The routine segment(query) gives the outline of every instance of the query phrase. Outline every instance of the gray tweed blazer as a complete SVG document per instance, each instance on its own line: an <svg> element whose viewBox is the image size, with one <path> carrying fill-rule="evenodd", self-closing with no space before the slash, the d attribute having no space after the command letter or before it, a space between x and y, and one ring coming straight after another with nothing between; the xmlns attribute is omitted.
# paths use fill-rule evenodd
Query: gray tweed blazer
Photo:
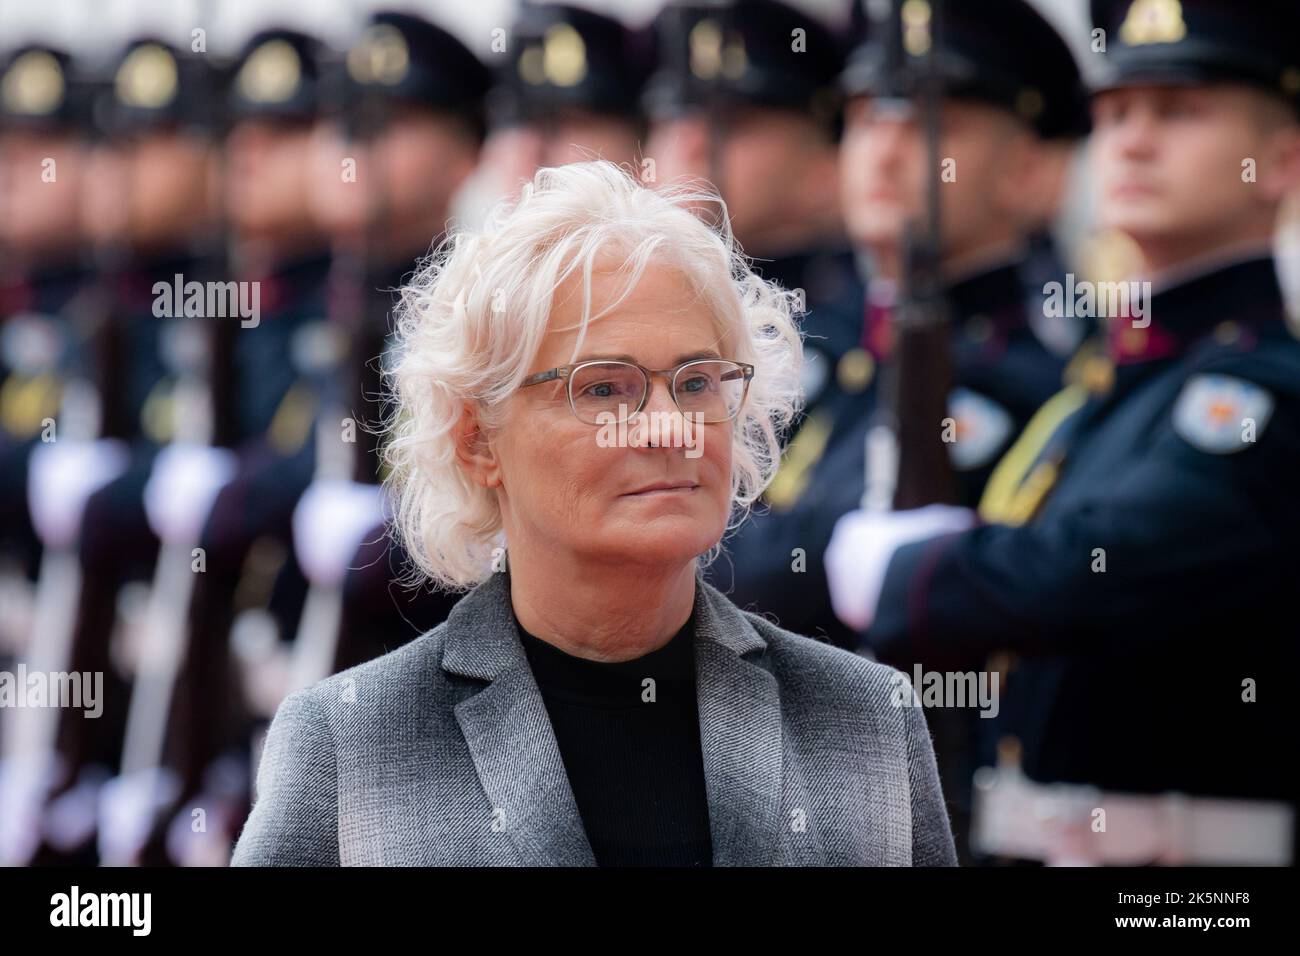
<svg viewBox="0 0 1300 956"><path fill-rule="evenodd" d="M529 669L512 613L508 572L503 570L460 599L447 621L403 647L291 694L280 704L269 729L257 774L256 799L233 853L232 865L595 865L541 694ZM698 705L714 865L955 865L954 846L923 710L894 704L897 670L791 632L737 607L699 576L696 588L696 660Z"/></svg>

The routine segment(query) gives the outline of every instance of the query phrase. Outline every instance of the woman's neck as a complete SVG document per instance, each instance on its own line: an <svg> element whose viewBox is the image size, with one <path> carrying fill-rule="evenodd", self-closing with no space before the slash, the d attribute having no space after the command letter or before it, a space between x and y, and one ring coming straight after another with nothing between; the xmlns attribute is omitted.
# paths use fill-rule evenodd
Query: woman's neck
<svg viewBox="0 0 1300 956"><path fill-rule="evenodd" d="M658 569L641 564L612 566L607 562L586 563L557 557L552 553L513 545L508 552L512 607L521 626L531 634L572 655L598 661L618 661L634 659L664 646L682 627L689 617L695 601L697 561L671 568Z"/></svg>

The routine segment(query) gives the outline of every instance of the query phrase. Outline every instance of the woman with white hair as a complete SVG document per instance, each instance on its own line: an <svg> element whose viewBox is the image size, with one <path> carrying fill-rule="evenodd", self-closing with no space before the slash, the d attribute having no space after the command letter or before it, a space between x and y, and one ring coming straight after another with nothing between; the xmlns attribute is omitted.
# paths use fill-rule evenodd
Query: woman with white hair
<svg viewBox="0 0 1300 956"><path fill-rule="evenodd" d="M924 716L901 673L789 631L736 607L704 580L700 570L773 477L780 454L778 436L797 411L802 353L792 294L754 275L726 228L715 232L690 211L713 195L649 190L610 162L542 169L516 202L504 203L479 231L454 233L404 293L390 374L396 406L386 453L397 530L421 574L444 588L472 588L444 623L398 650L296 692L283 701L267 734L253 810L235 849L234 864L704 865L953 864L956 859Z"/></svg>

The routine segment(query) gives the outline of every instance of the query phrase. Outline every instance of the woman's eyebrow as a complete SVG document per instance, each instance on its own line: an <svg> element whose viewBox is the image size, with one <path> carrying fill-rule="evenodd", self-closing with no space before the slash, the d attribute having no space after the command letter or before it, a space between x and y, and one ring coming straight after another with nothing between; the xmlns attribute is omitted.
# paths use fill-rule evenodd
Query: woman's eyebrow
<svg viewBox="0 0 1300 956"><path fill-rule="evenodd" d="M639 364L634 356L626 354L589 354L574 360L576 362L607 360L612 361L622 361ZM715 349L707 349L678 356L673 364L678 365L694 360L705 359L714 359L722 357Z"/></svg>

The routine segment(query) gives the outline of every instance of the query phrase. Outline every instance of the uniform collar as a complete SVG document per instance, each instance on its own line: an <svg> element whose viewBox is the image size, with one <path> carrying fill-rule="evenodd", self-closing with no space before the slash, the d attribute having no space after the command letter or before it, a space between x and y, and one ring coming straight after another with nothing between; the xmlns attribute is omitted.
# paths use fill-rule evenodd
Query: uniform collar
<svg viewBox="0 0 1300 956"><path fill-rule="evenodd" d="M1001 342L1027 323L1025 284L1022 259L1012 258L989 266L979 272L966 274L946 285L944 295L954 319L960 321L966 334L983 342ZM876 278L869 286L862 344L877 362L887 359L892 349L892 315L897 303L897 284Z"/></svg>
<svg viewBox="0 0 1300 956"><path fill-rule="evenodd" d="M206 277L197 274L196 267L201 260L194 253L186 252L147 256L137 256L127 261L111 276L118 301L128 309L142 309L148 307L155 298L154 285L162 281L170 289L179 274L181 284Z"/></svg>
<svg viewBox="0 0 1300 956"><path fill-rule="evenodd" d="M275 313L314 289L324 288L328 278L330 259L328 253L316 251L276 262L262 275L247 277L260 283L260 303L263 313Z"/></svg>
<svg viewBox="0 0 1300 956"><path fill-rule="evenodd" d="M766 279L776 281L787 289L806 288L810 279L825 281L843 270L853 270L853 254L848 246L827 245L812 248L802 252L766 259L759 258L755 260L755 268ZM809 299L816 299L816 295L809 293ZM825 269L826 275L818 274Z"/></svg>
<svg viewBox="0 0 1300 956"><path fill-rule="evenodd" d="M82 261L71 259L63 259L39 266L26 273L19 273L7 281L0 283L0 315L9 315L16 312L27 311L51 314L56 313L62 309L91 274Z"/></svg>
<svg viewBox="0 0 1300 956"><path fill-rule="evenodd" d="M1025 281L1023 273L1024 258L1015 258L955 281L948 286L946 295L953 314L965 320L974 317L986 317L996 331L1006 334L1025 324Z"/></svg>
<svg viewBox="0 0 1300 956"><path fill-rule="evenodd" d="M1136 364L1174 357L1185 352L1192 344L1212 333L1229 343L1254 336L1258 326L1282 319L1285 313L1284 298L1272 255L1258 252L1246 258L1210 266L1159 281L1153 280L1146 327L1137 327L1124 317L1107 323L1107 352L1116 365Z"/></svg>

